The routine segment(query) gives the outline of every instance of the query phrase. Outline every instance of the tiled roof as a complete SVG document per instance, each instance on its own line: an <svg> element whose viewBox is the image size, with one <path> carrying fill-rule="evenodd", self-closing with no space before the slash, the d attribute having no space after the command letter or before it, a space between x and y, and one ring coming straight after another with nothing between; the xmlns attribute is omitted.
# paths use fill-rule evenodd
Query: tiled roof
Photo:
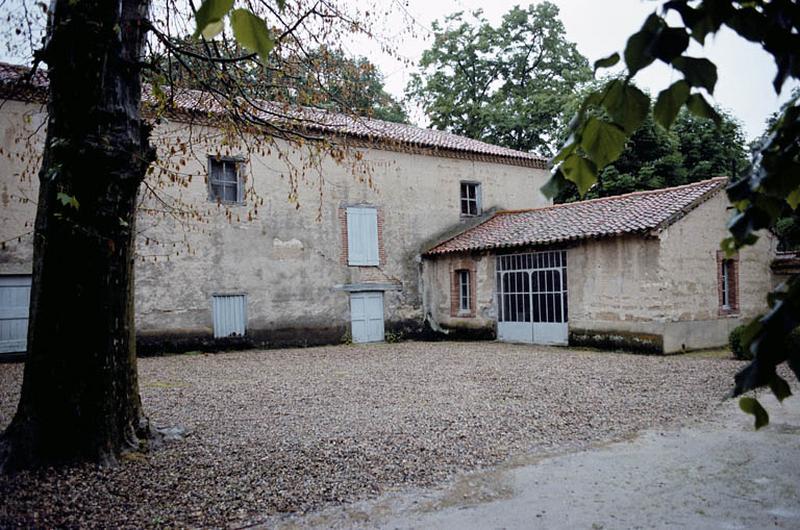
<svg viewBox="0 0 800 530"><path fill-rule="evenodd" d="M693 208L724 188L727 182L727 177L719 177L681 186L551 206L528 210L498 212L484 222L453 237L431 248L424 254L433 255L455 252L536 245L544 245L573 240L607 237L636 233L644 234L667 226Z"/></svg>
<svg viewBox="0 0 800 530"><path fill-rule="evenodd" d="M548 160L534 154L494 145L443 131L422 128L410 125L354 116L315 108L295 106L263 101L256 101L258 108L247 109L255 118L284 127L298 127L308 131L353 137L364 140L437 150L466 153L517 161L533 167L547 168ZM22 84L17 81L28 71L28 67L0 62L0 96L13 99L29 100L43 97L47 82L46 72L38 70L32 84ZM224 106L211 95L195 90L183 90L174 99L179 110L189 112L213 113L226 111ZM149 90L145 87L143 99L153 101Z"/></svg>
<svg viewBox="0 0 800 530"><path fill-rule="evenodd" d="M775 257L771 263L771 267L774 272L780 274L797 274L800 270L800 253L792 251L790 252L779 252Z"/></svg>

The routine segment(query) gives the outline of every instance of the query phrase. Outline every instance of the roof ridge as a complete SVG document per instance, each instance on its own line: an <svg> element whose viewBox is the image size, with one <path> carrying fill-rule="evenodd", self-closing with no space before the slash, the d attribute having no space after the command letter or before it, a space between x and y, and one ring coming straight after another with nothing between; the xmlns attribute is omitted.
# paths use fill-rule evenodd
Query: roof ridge
<svg viewBox="0 0 800 530"><path fill-rule="evenodd" d="M695 182L671 187L648 190L640 190L623 194L584 200L567 203L554 204L541 207L510 210L502 210L495 213L495 215L499 215L514 214L538 211L604 202L612 202L623 199L637 196L670 192L686 188L697 187L714 182L721 182L726 181L730 178L726 176L720 176Z"/></svg>

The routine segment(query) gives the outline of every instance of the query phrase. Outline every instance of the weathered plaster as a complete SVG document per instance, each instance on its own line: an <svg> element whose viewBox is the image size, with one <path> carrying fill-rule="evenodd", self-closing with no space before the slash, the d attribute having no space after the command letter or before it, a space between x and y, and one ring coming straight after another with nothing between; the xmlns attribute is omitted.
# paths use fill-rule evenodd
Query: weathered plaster
<svg viewBox="0 0 800 530"><path fill-rule="evenodd" d="M369 283L400 285L402 290L386 291L384 303L387 326L394 322L423 322L419 256L424 244L460 222L459 184L461 180L481 181L484 207L523 208L547 204L539 189L547 178L546 170L479 161L360 148L340 162L305 147L294 148L283 142L255 147L252 151L223 145L220 132L206 126L164 122L154 130L161 165L181 162L180 173L194 176L177 184L151 176L149 183L166 197L177 197L200 213L202 221L179 221L168 214L143 214L139 215L135 290L137 330L144 336L210 337L212 331L211 294L247 293L248 334L268 334L272 331L322 329L330 337L349 326L349 295L334 286ZM377 206L383 214L382 238L386 259L377 267L348 267L342 260L342 237L339 208L350 203ZM243 205L219 206L208 201L206 155L245 155L248 192ZM0 213L0 238L8 239L35 216L35 205L11 203ZM0 273L30 272L31 238L0 251ZM37 181L19 182L17 152L10 158L0 159L0 193L19 187L35 198ZM8 102L0 112L3 139L37 105ZM159 202L144 194L143 207L164 211ZM192 137L184 154L181 147Z"/></svg>

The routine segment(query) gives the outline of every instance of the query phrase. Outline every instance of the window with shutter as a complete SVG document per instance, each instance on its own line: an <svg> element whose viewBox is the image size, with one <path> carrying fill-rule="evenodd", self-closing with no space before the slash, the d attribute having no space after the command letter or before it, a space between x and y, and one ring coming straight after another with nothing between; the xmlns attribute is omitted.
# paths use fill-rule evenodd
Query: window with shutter
<svg viewBox="0 0 800 530"><path fill-rule="evenodd" d="M372 266L379 265L379 255L377 210L373 208L351 207L346 209L347 219L348 264L354 266Z"/></svg>
<svg viewBox="0 0 800 530"><path fill-rule="evenodd" d="M244 183L240 168L241 160L230 158L218 158L210 155L209 160L209 200L214 202L233 203L242 203L244 199Z"/></svg>

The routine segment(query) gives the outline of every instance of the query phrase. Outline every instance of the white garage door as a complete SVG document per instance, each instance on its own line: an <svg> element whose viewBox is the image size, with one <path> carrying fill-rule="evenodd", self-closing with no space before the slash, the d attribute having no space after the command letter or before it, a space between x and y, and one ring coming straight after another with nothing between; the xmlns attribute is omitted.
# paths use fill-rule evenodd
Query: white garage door
<svg viewBox="0 0 800 530"><path fill-rule="evenodd" d="M384 319L383 296L383 292L361 292L357 293L352 293L350 298L352 339L354 343L379 342L384 340Z"/></svg>
<svg viewBox="0 0 800 530"><path fill-rule="evenodd" d="M27 351L27 335L31 279L28 275L16 275L14 276L0 276L0 353L21 352Z"/></svg>

